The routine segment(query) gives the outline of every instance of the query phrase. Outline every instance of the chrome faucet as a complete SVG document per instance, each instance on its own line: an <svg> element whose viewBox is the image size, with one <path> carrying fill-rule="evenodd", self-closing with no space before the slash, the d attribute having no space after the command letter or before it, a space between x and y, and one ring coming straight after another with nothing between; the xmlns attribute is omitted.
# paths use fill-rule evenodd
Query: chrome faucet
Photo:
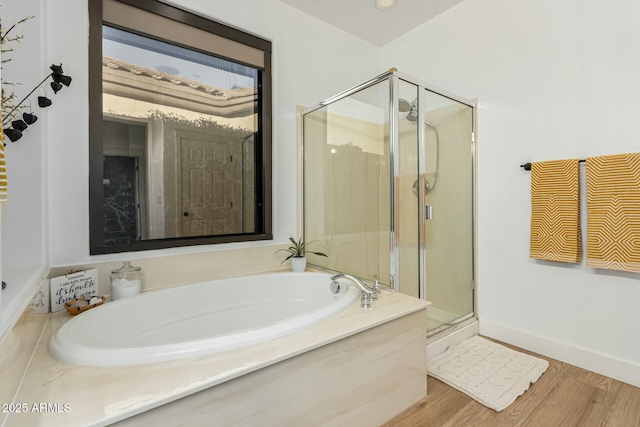
<svg viewBox="0 0 640 427"><path fill-rule="evenodd" d="M372 298L373 301L377 301L378 299L378 295L381 293L380 286L377 274L376 275L375 273L373 277L374 279L373 289L376 291Z"/></svg>
<svg viewBox="0 0 640 427"><path fill-rule="evenodd" d="M378 290L367 285L356 277L345 273L337 273L329 278L333 281L342 278L348 279L355 283L360 289L361 299L361 308L371 308L371 302L377 300Z"/></svg>

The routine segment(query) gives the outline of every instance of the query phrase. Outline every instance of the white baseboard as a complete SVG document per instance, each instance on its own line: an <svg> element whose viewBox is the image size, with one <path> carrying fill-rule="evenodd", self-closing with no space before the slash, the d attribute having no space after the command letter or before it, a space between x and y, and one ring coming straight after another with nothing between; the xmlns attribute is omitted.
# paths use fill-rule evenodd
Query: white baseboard
<svg viewBox="0 0 640 427"><path fill-rule="evenodd" d="M632 385L640 387L640 365L631 361L618 358L614 356L597 352L562 342L545 338L487 320L480 319L480 334L566 363L613 378Z"/></svg>
<svg viewBox="0 0 640 427"><path fill-rule="evenodd" d="M471 323L459 328L444 336L432 341L428 341L427 346L427 359L434 357L444 352L450 345L456 345L469 338L478 334L479 327L478 325L478 321L474 319Z"/></svg>

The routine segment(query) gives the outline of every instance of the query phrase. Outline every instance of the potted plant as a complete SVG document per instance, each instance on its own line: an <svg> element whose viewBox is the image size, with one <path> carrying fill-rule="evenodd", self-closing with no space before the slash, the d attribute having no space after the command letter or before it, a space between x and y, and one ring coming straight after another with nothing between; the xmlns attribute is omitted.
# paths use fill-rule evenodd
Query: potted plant
<svg viewBox="0 0 640 427"><path fill-rule="evenodd" d="M280 249L274 253L287 252L289 255L283 260L281 264L290 259L291 259L291 267L294 272L303 272L306 268L306 253L314 254L320 256L327 257L327 255L321 252L309 251L305 248L310 244L314 242L305 243L301 237L297 242L291 235L290 238L291 246L285 249Z"/></svg>

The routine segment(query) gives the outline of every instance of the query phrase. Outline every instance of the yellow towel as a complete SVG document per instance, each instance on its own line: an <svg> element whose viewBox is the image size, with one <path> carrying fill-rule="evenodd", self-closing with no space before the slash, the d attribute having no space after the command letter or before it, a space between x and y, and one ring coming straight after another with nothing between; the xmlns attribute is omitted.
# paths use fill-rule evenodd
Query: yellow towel
<svg viewBox="0 0 640 427"><path fill-rule="evenodd" d="M634 153L587 158L587 201L588 219L587 242L587 265L592 267L635 272L640 272L640 153Z"/></svg>
<svg viewBox="0 0 640 427"><path fill-rule="evenodd" d="M7 202L7 177L6 164L4 150L4 134L1 123L0 126L0 202Z"/></svg>
<svg viewBox="0 0 640 427"><path fill-rule="evenodd" d="M530 257L537 259L573 263L580 263L582 256L582 245L580 225L580 183L579 159L547 161L532 163L531 174L531 200L532 204L530 246Z"/></svg>

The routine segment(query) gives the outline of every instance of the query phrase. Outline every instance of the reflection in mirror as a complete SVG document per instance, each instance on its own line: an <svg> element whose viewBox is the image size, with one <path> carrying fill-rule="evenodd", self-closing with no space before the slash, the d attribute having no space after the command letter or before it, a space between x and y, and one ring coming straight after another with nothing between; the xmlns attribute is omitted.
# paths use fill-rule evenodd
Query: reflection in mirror
<svg viewBox="0 0 640 427"><path fill-rule="evenodd" d="M105 244L127 244L135 240L243 233L255 231L254 218L253 146L257 120L256 92L258 73L256 69L120 30L103 26L103 123Z"/></svg>
<svg viewBox="0 0 640 427"><path fill-rule="evenodd" d="M92 254L145 249L140 243L171 239L175 242L149 248L216 242L181 241L195 237L224 236L221 241L256 240L251 238L233 238L239 235L256 235L260 238L270 238L270 224L265 228L264 183L263 159L267 151L262 143L264 94L262 90L263 69L144 35L105 23L102 27L101 81L102 85L102 118L101 127L102 185L101 218L92 218L92 235L98 222L103 239L96 245L92 237ZM97 192L92 185L92 203Z"/></svg>

